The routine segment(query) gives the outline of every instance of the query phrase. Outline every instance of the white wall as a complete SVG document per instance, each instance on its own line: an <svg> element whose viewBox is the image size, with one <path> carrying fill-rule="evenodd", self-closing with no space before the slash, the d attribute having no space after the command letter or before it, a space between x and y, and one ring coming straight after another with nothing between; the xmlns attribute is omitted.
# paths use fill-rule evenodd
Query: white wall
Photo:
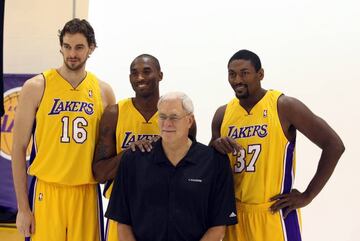
<svg viewBox="0 0 360 241"><path fill-rule="evenodd" d="M226 103L234 95L227 81L227 61L237 50L245 48L256 52L261 58L265 72L264 87L282 90L285 94L296 97L329 123L343 139L347 149L329 182L322 192L310 205L303 209L303 240L337 240L348 241L359 240L358 230L360 226L360 215L359 174L360 164L356 157L357 139L360 133L356 123L360 118L357 96L360 64L360 7L357 0L329 1L319 0L287 1L283 0L267 1L214 1L208 0L184 1L124 1L110 0L106 1L89 1L89 19L95 29L99 46L88 62L88 68L113 86L118 99L134 95L128 80L129 65L133 58L142 53L150 53L159 58L164 74L164 79L161 84L161 92L172 90L181 90L186 92L194 99L198 129L198 140L207 143L210 138L210 125L213 114L218 106ZM304 190L315 171L321 150L299 134L297 145L297 174L295 187Z"/></svg>
<svg viewBox="0 0 360 241"><path fill-rule="evenodd" d="M62 28L66 22L73 18L75 12L75 17L82 18L87 18L88 10L88 0L77 0L74 7L74 0L33 0L29 1L17 0L7 0L5 4L4 33L4 73L39 73L49 68L54 68L62 64L62 57L59 51L60 47L58 37L58 30Z"/></svg>

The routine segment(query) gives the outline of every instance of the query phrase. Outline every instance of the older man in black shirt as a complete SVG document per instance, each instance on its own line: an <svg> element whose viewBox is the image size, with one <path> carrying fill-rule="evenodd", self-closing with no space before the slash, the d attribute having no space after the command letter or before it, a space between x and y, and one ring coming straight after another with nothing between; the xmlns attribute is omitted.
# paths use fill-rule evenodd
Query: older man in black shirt
<svg viewBox="0 0 360 241"><path fill-rule="evenodd" d="M160 134L161 139L155 143L152 152L143 152L139 150L135 152L127 151L123 155L115 181L106 216L118 222L119 240L156 241L172 241L183 240L190 241L221 240L224 235L226 225L231 225L237 223L232 174L227 157L204 145L188 137L189 129L194 121L192 102L187 95L179 92L172 92L161 97L158 104Z"/></svg>

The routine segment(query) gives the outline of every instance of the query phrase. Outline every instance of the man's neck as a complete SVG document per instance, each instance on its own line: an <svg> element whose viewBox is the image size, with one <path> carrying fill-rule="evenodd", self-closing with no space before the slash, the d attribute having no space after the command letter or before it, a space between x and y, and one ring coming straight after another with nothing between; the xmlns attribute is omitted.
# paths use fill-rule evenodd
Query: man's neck
<svg viewBox="0 0 360 241"><path fill-rule="evenodd" d="M64 65L57 69L57 70L59 74L75 88L83 81L86 76L87 72L86 74L85 67L75 71L69 69Z"/></svg>
<svg viewBox="0 0 360 241"><path fill-rule="evenodd" d="M240 99L240 104L243 108L249 112L250 112L253 107L264 97L267 91L268 90L262 89L260 89L257 93L245 99Z"/></svg>
<svg viewBox="0 0 360 241"><path fill-rule="evenodd" d="M150 96L147 98L138 96L132 99L133 104L135 107L147 121L157 112L157 103L159 99L159 94L155 94L155 95Z"/></svg>
<svg viewBox="0 0 360 241"><path fill-rule="evenodd" d="M176 143L167 143L163 141L162 142L162 146L164 150L165 154L171 163L175 166L183 159L189 150L191 146L192 142L188 137L186 140Z"/></svg>

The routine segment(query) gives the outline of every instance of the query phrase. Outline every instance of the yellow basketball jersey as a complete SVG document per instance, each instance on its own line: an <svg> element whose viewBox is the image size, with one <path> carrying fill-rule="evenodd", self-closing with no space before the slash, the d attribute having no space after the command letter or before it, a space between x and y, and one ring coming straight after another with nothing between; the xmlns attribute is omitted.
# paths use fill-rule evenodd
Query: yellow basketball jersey
<svg viewBox="0 0 360 241"><path fill-rule="evenodd" d="M149 140L160 133L158 125L158 111L151 117L149 121L146 121L140 112L134 106L131 98L127 98L129 99L124 99L118 102L118 116L116 132L116 141L117 153L119 153L129 146L132 143L136 141L145 139ZM109 199L112 189L112 185L105 191L105 196Z"/></svg>
<svg viewBox="0 0 360 241"><path fill-rule="evenodd" d="M149 121L146 121L140 112L134 106L131 98L127 99L121 100L118 104L118 119L116 131L117 143L117 151L118 153L125 149L132 143L139 140L149 140L156 136L160 133L158 125L158 111L151 117Z"/></svg>
<svg viewBox="0 0 360 241"><path fill-rule="evenodd" d="M54 69L42 73L45 79L45 88L41 102L36 114L35 140L36 156L29 168L28 173L46 182L70 185L79 185L83 184L96 183L93 177L91 167L95 145L97 139L99 123L103 110L100 87L98 79L88 71L84 80L80 83L78 87L74 88Z"/></svg>
<svg viewBox="0 0 360 241"><path fill-rule="evenodd" d="M288 193L291 189L293 181L295 165L295 143L290 143L284 135L278 115L277 106L278 99L281 95L279 91L268 90L264 97L257 103L249 113L240 105L239 99L235 98L228 103L225 112L223 121L221 127L221 137L229 136L236 140L244 149L236 154L229 154L234 174L235 195L238 202L253 204L259 204L268 202L271 197L281 193Z"/></svg>

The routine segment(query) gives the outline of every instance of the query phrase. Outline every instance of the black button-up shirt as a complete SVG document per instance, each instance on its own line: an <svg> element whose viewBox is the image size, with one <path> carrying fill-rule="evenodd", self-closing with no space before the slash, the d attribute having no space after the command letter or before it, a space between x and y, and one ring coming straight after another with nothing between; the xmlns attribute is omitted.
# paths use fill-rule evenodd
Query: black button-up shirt
<svg viewBox="0 0 360 241"><path fill-rule="evenodd" d="M185 157L175 166L169 161L165 154L160 140L154 144L154 149L150 153L138 151L134 152L128 151L123 155L116 178L106 214L107 217L121 223L132 226L133 232L137 241L175 241L179 240L196 241L200 240L207 230L214 226L235 224L237 222L232 172L226 155L222 155L209 147L194 141Z"/></svg>

